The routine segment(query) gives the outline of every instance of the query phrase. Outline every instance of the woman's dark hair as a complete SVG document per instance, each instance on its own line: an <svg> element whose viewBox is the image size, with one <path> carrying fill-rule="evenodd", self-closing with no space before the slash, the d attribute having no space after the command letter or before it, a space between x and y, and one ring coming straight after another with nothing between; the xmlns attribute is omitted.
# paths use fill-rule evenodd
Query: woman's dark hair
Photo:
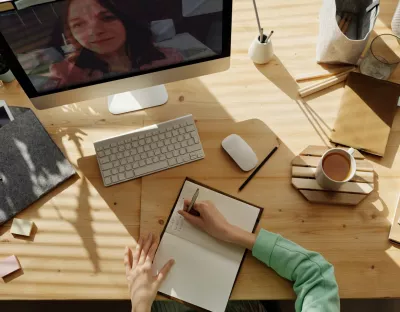
<svg viewBox="0 0 400 312"><path fill-rule="evenodd" d="M126 32L126 52L132 63L132 67L139 69L142 65L149 64L156 60L160 60L165 58L165 55L156 48L153 43L151 31L147 23L140 23L134 18L130 16L115 4L113 0L97 0L100 5L109 11L121 21L125 28ZM83 69L95 70L99 70L105 73L109 73L109 67L107 63L99 58L96 53L85 48L81 47L77 52L74 58L75 65ZM70 0L66 9L66 17L64 23L65 31L68 39L76 45L78 45L72 34L69 26L67 17L70 3Z"/></svg>

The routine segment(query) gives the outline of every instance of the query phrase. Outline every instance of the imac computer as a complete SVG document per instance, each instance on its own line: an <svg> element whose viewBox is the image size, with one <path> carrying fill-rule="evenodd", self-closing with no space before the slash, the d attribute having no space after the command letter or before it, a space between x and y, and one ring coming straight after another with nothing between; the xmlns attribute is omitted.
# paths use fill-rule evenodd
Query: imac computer
<svg viewBox="0 0 400 312"><path fill-rule="evenodd" d="M232 0L56 0L31 1L31 4L0 13L0 51L22 87L36 108L44 109L101 97L107 97L110 113L119 114L164 104L168 99L168 94L163 84L222 71L229 68L230 58Z"/></svg>

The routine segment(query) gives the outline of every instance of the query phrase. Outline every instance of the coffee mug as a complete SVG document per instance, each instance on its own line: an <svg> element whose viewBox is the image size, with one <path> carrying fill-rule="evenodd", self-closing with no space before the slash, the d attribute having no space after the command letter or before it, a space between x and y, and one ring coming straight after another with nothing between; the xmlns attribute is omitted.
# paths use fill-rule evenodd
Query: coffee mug
<svg viewBox="0 0 400 312"><path fill-rule="evenodd" d="M337 148L333 148L324 153L318 165L316 170L315 177L317 182L322 188L332 190L336 190L340 188L343 184L350 181L354 176L356 172L356 162L354 156L355 149L351 148L347 150Z"/></svg>

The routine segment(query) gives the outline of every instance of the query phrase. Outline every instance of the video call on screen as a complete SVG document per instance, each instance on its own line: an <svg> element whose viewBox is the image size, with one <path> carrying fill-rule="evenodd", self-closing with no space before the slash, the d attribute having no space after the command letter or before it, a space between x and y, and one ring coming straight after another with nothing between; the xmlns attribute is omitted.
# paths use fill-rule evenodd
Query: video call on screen
<svg viewBox="0 0 400 312"><path fill-rule="evenodd" d="M17 11L3 12L0 16L0 30L38 93L58 90L83 84L100 82L105 79L116 78L168 66L220 55L222 51L222 38L223 0L65 0L40 5Z"/></svg>

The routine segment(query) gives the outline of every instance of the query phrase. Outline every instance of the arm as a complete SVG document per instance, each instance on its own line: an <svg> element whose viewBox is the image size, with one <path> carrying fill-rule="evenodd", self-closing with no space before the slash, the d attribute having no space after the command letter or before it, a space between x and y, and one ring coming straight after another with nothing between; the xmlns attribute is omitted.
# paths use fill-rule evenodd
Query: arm
<svg viewBox="0 0 400 312"><path fill-rule="evenodd" d="M258 236L252 233L247 232L239 228L228 223L212 203L209 202L197 203L194 208L200 213L199 217L190 214L184 211L180 211L187 221L205 231L215 238L242 246L252 251L253 255L258 259L263 262L281 276L295 283L293 287L297 295L296 306L296 311L319 312L332 312L340 310L340 304L338 292L338 287L335 279L333 266L329 263L319 254L315 252L309 251L290 241L285 239L279 235L263 230L261 230ZM190 201L185 201L186 206Z"/></svg>

